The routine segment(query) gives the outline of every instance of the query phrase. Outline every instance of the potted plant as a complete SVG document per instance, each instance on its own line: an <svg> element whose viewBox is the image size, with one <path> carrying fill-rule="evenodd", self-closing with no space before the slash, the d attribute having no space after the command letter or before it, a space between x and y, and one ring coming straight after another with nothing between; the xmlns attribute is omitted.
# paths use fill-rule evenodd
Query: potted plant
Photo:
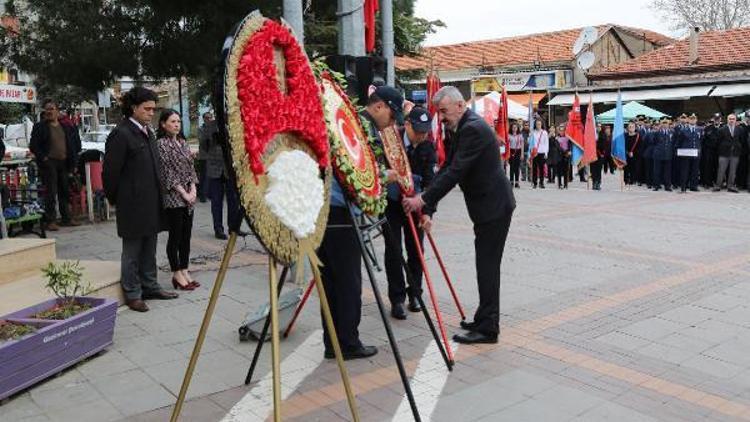
<svg viewBox="0 0 750 422"><path fill-rule="evenodd" d="M82 281L83 270L78 262L64 262L60 264L50 263L42 271L47 281L46 287L54 294L55 298L4 316L0 317L0 367L0 399L5 398L70 366L102 350L112 344L117 306L117 301L113 299L92 298L83 296L90 289Z"/></svg>

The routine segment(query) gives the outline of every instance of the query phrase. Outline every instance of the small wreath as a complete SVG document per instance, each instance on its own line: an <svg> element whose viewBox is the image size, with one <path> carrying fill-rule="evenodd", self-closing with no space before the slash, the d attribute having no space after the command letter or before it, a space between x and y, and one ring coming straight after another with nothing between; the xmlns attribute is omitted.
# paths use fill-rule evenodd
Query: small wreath
<svg viewBox="0 0 750 422"><path fill-rule="evenodd" d="M243 206L250 219L251 226L260 241L274 258L284 265L299 263L306 254L314 259L314 252L321 242L326 226L332 174L329 165L328 136L319 89L307 58L288 26L263 17L259 12L253 12L242 21L236 33L227 57L224 85L225 107L232 161Z"/></svg>
<svg viewBox="0 0 750 422"><path fill-rule="evenodd" d="M384 212L386 204L386 192L382 184L379 165L370 145L369 139L358 114L348 97L328 73L323 73L320 79L324 98L325 117L328 125L333 168L339 182L350 200L367 214L377 216Z"/></svg>
<svg viewBox="0 0 750 422"><path fill-rule="evenodd" d="M381 137L385 156L390 168L396 172L398 176L397 182L404 194L408 196L413 194L414 190L413 179L408 158L400 135L393 125L381 131Z"/></svg>

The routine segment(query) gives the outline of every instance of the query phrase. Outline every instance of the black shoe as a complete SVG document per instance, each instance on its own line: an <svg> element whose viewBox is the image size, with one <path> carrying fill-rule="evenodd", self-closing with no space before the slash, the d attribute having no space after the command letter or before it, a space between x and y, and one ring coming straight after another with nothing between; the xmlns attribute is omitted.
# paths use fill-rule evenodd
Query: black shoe
<svg viewBox="0 0 750 422"><path fill-rule="evenodd" d="M672 190L674 189L667 187L669 188L665 188L665 191L670 192L674 191Z"/></svg>
<svg viewBox="0 0 750 422"><path fill-rule="evenodd" d="M228 237L225 233L221 232L215 232L215 238L218 239L223 240L227 240L228 238Z"/></svg>
<svg viewBox="0 0 750 422"><path fill-rule="evenodd" d="M689 190L692 192L699 192L699 189L697 188L690 188Z"/></svg>
<svg viewBox="0 0 750 422"><path fill-rule="evenodd" d="M545 185L543 184L541 184L540 187L540 189L545 189Z"/></svg>
<svg viewBox="0 0 750 422"><path fill-rule="evenodd" d="M142 300L169 300L178 298L179 294L162 290L158 290L160 291L149 293L142 293Z"/></svg>
<svg viewBox="0 0 750 422"><path fill-rule="evenodd" d="M470 333L454 335L452 339L458 343L465 344L478 344L480 343L493 344L498 342L498 338L497 334L492 335L475 332L468 332Z"/></svg>
<svg viewBox="0 0 750 422"><path fill-rule="evenodd" d="M520 185L517 181L515 184L515 188L520 188Z"/></svg>
<svg viewBox="0 0 750 422"><path fill-rule="evenodd" d="M391 316L396 319L400 320L404 320L407 318L406 315L404 308L403 303L397 303L392 305L391 312Z"/></svg>
<svg viewBox="0 0 750 422"><path fill-rule="evenodd" d="M476 329L477 325L475 321L469 322L465 321L461 321L460 323L460 327L466 330L472 331Z"/></svg>
<svg viewBox="0 0 750 422"><path fill-rule="evenodd" d="M422 309L418 301L416 300L410 300L407 309L411 312L415 312L413 313L420 312Z"/></svg>
<svg viewBox="0 0 750 422"><path fill-rule="evenodd" d="M721 190L721 188L719 187L715 187L711 190L714 192L720 192Z"/></svg>
<svg viewBox="0 0 750 422"><path fill-rule="evenodd" d="M736 188L732 187L730 188L728 188L728 192L737 193L738 193L738 190Z"/></svg>
<svg viewBox="0 0 750 422"><path fill-rule="evenodd" d="M358 349L351 351L347 351L343 352L343 356L344 360L348 360L366 358L376 355L379 352L375 346L363 346ZM325 350L324 354L324 358L329 359L334 359L335 357L333 350Z"/></svg>

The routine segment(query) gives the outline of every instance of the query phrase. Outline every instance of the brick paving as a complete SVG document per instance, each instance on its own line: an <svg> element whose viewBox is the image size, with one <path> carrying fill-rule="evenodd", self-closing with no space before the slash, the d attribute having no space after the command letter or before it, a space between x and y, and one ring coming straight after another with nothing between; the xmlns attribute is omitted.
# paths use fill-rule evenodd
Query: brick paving
<svg viewBox="0 0 750 422"><path fill-rule="evenodd" d="M423 420L446 421L718 421L750 419L750 286L750 249L748 243L750 195L702 192L683 195L635 188L622 192L616 176L605 176L604 191L594 193L575 181L569 191L534 190L522 185L503 263L501 305L501 336L499 344L455 347L456 367L448 373L420 314L410 314L408 321L391 321ZM0 420L95 420L162 421L168 419L198 329L223 245L212 238L207 206L200 206L197 217L194 268L205 286L174 301L156 303L146 315L120 310L114 345L109 351L0 404ZM258 243L249 237L234 258L183 412L183 421L260 421L270 417L270 347L265 350L251 386L241 385L256 343L240 343L235 330L246 313L267 301L267 270ZM292 335L282 342L283 419L315 422L351 419L336 364L323 359L317 303L313 295ZM378 346L381 352L372 359L347 362L362 421L411 420L411 415L371 290L366 288L361 331L364 342ZM440 206L434 234L469 317L477 302L471 227L459 192L452 193ZM59 232L58 255L65 258L117 259L120 245L109 224ZM460 319L434 260L428 261L450 335L457 332ZM385 291L385 274L377 273L380 290ZM166 261L160 245L160 264Z"/></svg>

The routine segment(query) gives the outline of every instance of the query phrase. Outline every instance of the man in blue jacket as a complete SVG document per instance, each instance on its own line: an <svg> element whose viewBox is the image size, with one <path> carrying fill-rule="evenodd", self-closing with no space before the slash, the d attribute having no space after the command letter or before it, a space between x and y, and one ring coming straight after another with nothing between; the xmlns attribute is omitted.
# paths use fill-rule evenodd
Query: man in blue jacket
<svg viewBox="0 0 750 422"><path fill-rule="evenodd" d="M669 127L670 123L669 117L663 117L661 120L661 126L653 135L653 154L654 168L653 177L654 191L660 190L661 186L664 186L665 191L672 191L672 164L675 147L674 131Z"/></svg>
<svg viewBox="0 0 750 422"><path fill-rule="evenodd" d="M693 112L688 119L688 123L681 130L678 135L677 142L677 153L680 164L680 185L681 193L685 193L688 188L694 192L698 191L698 183L701 145L703 137L703 129L697 126L697 116Z"/></svg>

